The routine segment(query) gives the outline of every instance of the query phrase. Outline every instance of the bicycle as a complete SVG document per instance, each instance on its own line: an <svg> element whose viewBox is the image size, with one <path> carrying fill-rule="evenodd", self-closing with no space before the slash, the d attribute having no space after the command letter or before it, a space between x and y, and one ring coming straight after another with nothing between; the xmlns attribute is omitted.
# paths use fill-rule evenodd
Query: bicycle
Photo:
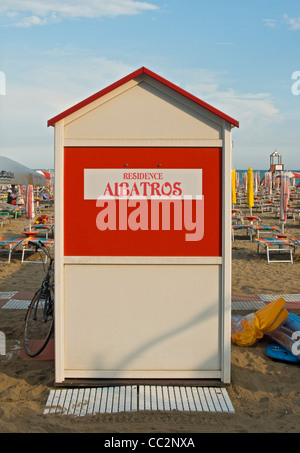
<svg viewBox="0 0 300 453"><path fill-rule="evenodd" d="M32 298L25 317L25 327L24 332L25 350L28 356L34 357L41 353L45 348L54 332L54 258L50 255L49 250L45 247L41 241L33 242L29 241L28 244L35 247L37 253L40 249L45 252L50 261L48 267L45 278L43 280L40 287Z"/></svg>

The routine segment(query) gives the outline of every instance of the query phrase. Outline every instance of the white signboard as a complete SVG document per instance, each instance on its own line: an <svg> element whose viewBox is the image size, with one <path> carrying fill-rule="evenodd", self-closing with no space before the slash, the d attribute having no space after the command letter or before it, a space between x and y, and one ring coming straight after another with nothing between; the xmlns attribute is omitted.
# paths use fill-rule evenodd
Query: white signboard
<svg viewBox="0 0 300 453"><path fill-rule="evenodd" d="M101 198L105 199L110 198L128 197L137 199L164 198L178 198L189 197L202 199L202 169L164 169L160 170L150 169L132 169L128 170L116 169L84 169L84 200L95 200Z"/></svg>

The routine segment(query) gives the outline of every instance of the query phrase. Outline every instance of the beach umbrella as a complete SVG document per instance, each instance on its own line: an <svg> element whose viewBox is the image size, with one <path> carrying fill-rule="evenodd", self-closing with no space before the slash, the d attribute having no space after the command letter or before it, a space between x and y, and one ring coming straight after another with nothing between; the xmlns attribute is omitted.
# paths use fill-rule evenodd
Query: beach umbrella
<svg viewBox="0 0 300 453"><path fill-rule="evenodd" d="M267 190L267 192L270 198L272 195L272 176L271 172L266 172L265 175L265 186Z"/></svg>
<svg viewBox="0 0 300 453"><path fill-rule="evenodd" d="M26 166L4 156L0 156L0 184L9 185L9 184L22 185L26 185L30 184L36 186L42 186L46 185L46 179L44 175L40 174Z"/></svg>
<svg viewBox="0 0 300 453"><path fill-rule="evenodd" d="M47 180L50 180L51 179L51 175L49 171L37 170L36 171L36 172L42 175L44 175Z"/></svg>
<svg viewBox="0 0 300 453"><path fill-rule="evenodd" d="M258 176L256 171L254 174L254 193L257 194L258 190Z"/></svg>
<svg viewBox="0 0 300 453"><path fill-rule="evenodd" d="M235 180L236 187L240 185L239 178L239 173L237 172L235 172L236 178L236 182Z"/></svg>
<svg viewBox="0 0 300 453"><path fill-rule="evenodd" d="M34 204L33 185L28 184L26 188L25 203L25 216L28 221L29 219L29 231L31 231L31 222L35 217Z"/></svg>
<svg viewBox="0 0 300 453"><path fill-rule="evenodd" d="M232 171L232 205L235 205L236 203L236 176L234 168Z"/></svg>
<svg viewBox="0 0 300 453"><path fill-rule="evenodd" d="M253 170L250 168L248 168L247 183L247 205L250 210L250 215L252 215L252 208L254 205L253 183Z"/></svg>
<svg viewBox="0 0 300 453"><path fill-rule="evenodd" d="M24 190L22 185L19 185L18 187L18 191L16 204L20 205L24 205Z"/></svg>
<svg viewBox="0 0 300 453"><path fill-rule="evenodd" d="M244 172L243 175L243 186L246 191L247 189L247 172Z"/></svg>
<svg viewBox="0 0 300 453"><path fill-rule="evenodd" d="M300 173L292 171L288 171L284 173L290 178L300 178ZM276 176L276 178L280 178L281 176L281 174L280 174Z"/></svg>
<svg viewBox="0 0 300 453"><path fill-rule="evenodd" d="M300 178L300 173L298 172L293 171L289 171L287 172L286 172L289 178Z"/></svg>
<svg viewBox="0 0 300 453"><path fill-rule="evenodd" d="M287 218L288 201L289 197L289 178L288 174L284 173L281 176L281 182L280 203L280 220L279 218L281 225L281 232L284 233L284 226L286 222Z"/></svg>

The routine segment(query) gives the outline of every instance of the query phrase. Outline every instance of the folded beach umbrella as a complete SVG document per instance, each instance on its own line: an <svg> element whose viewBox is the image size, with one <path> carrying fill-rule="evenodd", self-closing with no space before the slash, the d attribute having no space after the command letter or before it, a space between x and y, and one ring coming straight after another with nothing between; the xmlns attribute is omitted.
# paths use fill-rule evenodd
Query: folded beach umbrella
<svg viewBox="0 0 300 453"><path fill-rule="evenodd" d="M29 231L31 231L31 221L35 218L34 205L33 186L31 185L27 185L26 189L25 202L25 215L27 220L29 220Z"/></svg>
<svg viewBox="0 0 300 453"><path fill-rule="evenodd" d="M281 176L281 182L280 203L280 220L279 218L281 225L281 232L284 233L284 226L286 222L287 218L288 201L289 197L289 177L287 173L283 173Z"/></svg>
<svg viewBox="0 0 300 453"><path fill-rule="evenodd" d="M236 182L236 187L240 185L239 176L239 172L235 172L236 179L235 184Z"/></svg>
<svg viewBox="0 0 300 453"><path fill-rule="evenodd" d="M254 194L257 194L258 190L258 174L256 171L254 174Z"/></svg>
<svg viewBox="0 0 300 453"><path fill-rule="evenodd" d="M236 203L236 176L235 171L236 170L232 169L232 205L235 205Z"/></svg>
<svg viewBox="0 0 300 453"><path fill-rule="evenodd" d="M252 208L254 205L253 183L253 171L249 166L248 170L247 183L247 205L250 210L250 215L252 215Z"/></svg>
<svg viewBox="0 0 300 453"><path fill-rule="evenodd" d="M243 175L243 185L245 190L247 190L247 172L244 172Z"/></svg>
<svg viewBox="0 0 300 453"><path fill-rule="evenodd" d="M265 186L267 190L267 192L270 198L272 195L272 173L270 172L266 172L265 175Z"/></svg>

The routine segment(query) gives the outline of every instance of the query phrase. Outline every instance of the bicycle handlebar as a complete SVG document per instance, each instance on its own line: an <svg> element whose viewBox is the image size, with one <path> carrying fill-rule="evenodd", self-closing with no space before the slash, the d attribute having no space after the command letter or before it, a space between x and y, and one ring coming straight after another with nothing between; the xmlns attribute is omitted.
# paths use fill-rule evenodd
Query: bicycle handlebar
<svg viewBox="0 0 300 453"><path fill-rule="evenodd" d="M41 244L43 248L44 247L41 241L31 242L33 241L28 241L28 245L29 245L33 246L37 248L41 246Z"/></svg>
<svg viewBox="0 0 300 453"><path fill-rule="evenodd" d="M48 249L47 248L41 241L37 241L33 242L34 241L28 241L28 245L34 246L36 249L36 251L40 248L44 251L49 258L52 258L50 254Z"/></svg>

